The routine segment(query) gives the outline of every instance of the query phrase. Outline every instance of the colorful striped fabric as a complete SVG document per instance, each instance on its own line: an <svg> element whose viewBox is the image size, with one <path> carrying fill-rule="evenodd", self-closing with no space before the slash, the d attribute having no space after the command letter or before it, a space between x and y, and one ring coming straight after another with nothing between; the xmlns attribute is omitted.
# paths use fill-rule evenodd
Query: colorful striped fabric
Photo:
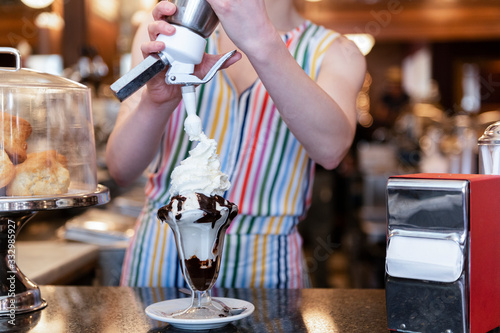
<svg viewBox="0 0 500 333"><path fill-rule="evenodd" d="M314 173L314 162L309 159L304 149L288 129L262 83L258 80L239 96L224 71L220 71L212 81L197 88L198 110L206 134L217 141L223 171L229 175L232 185L225 197L239 205L240 213L228 229L217 287L232 287L300 288L308 285L308 277L303 265L302 240L297 230L297 224L305 215L311 199L311 192ZM183 286L184 282L178 261L174 238L168 226L159 222L156 217L157 210L169 201L168 194L170 175L174 167L187 156L194 143L189 141L183 129L184 109L181 104L169 121L162 142L162 150L151 165L149 178L146 188L146 203L138 222L135 235L127 252L123 269L122 284L134 286ZM316 79L325 51L340 34L306 22L283 36L284 41L297 61L312 78ZM217 32L208 40L207 53L217 53Z"/></svg>

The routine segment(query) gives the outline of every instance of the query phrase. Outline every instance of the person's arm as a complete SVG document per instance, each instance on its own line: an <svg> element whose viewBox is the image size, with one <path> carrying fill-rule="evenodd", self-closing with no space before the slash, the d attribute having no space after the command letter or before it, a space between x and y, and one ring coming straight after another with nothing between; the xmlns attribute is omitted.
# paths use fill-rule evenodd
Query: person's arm
<svg viewBox="0 0 500 333"><path fill-rule="evenodd" d="M170 116L178 105L182 98L180 86L165 84L165 70L149 81L146 85L131 96L122 103L116 123L107 143L106 152L106 163L111 177L121 186L129 185L141 175L157 153L161 138L165 130L166 124ZM175 33L175 28L160 18L167 15L172 15L176 10L175 5L167 1L162 1L154 8L152 18L140 26L133 41L132 52L132 67L135 66L151 53L156 53L164 49L164 43L155 41L158 34L171 34ZM221 56L205 54L201 64L195 67L195 75L202 78ZM241 54L235 53L221 68L225 68L241 58Z"/></svg>
<svg viewBox="0 0 500 333"><path fill-rule="evenodd" d="M302 69L291 55L279 34L269 19L263 0L245 1L207 0L217 14L226 32L233 42L246 54L277 107L283 119L296 138L301 142L311 159L330 170L339 164L351 145L355 133L356 121L356 98L364 80L366 69L365 59L353 43L342 37L337 39L331 46L325 55L317 82L313 81ZM274 17L279 14L271 13Z"/></svg>
<svg viewBox="0 0 500 333"><path fill-rule="evenodd" d="M327 169L332 169L340 163L351 145L355 134L356 122L356 98L364 80L366 67L364 59L355 45L343 38L338 38L332 45L325 55L317 81L311 80L295 61L287 50L273 52L277 64L273 65L258 56L249 56L250 60L277 107L283 119L291 131L304 147L310 158Z"/></svg>
<svg viewBox="0 0 500 333"><path fill-rule="evenodd" d="M108 140L106 150L106 162L110 175L119 185L126 186L133 182L141 175L155 155L167 121L180 100L180 94L174 95L170 98L157 98L150 92L157 86L166 85L164 81L165 72L157 75L152 81L122 102L115 126ZM143 23L140 27L134 39L131 54L132 59L131 66L135 66L144 59L141 49L141 45L148 40L147 23Z"/></svg>

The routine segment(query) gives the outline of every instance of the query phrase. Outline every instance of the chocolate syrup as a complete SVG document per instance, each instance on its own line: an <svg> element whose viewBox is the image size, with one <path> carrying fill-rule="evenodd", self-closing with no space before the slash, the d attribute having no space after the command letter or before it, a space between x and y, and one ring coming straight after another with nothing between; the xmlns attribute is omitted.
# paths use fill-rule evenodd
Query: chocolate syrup
<svg viewBox="0 0 500 333"><path fill-rule="evenodd" d="M203 217L196 221L198 223L212 223L212 228L214 228L216 223L221 217L220 210L217 209L217 204L222 207L226 207L230 212L229 221L230 221L236 216L237 212L233 215L233 209L235 205L226 200L222 196L216 195L210 197L200 193L196 193L201 210L205 213Z"/></svg>
<svg viewBox="0 0 500 333"><path fill-rule="evenodd" d="M216 256L215 260L209 259L201 261L195 255L190 258L185 260L185 266L189 274L192 284L196 289L200 291L204 291L210 288L213 281L217 279L220 263L220 257Z"/></svg>
<svg viewBox="0 0 500 333"><path fill-rule="evenodd" d="M196 193L197 198L201 209L204 213L202 218L192 222L197 223L211 223L213 228L215 228L215 224L221 217L220 209L217 209L217 204L221 207L226 207L229 211L228 222L232 221L238 212L237 206L218 195L211 196L207 196L201 193ZM164 221L168 215L168 211L172 211L174 201L177 200L177 211L182 211L182 207L187 198L181 195L177 195L172 197L170 202L159 210L158 213L159 218ZM182 216L182 213L178 213L175 217L176 220L180 220Z"/></svg>
<svg viewBox="0 0 500 333"><path fill-rule="evenodd" d="M172 211L174 200L177 200L177 210L178 212L182 210L183 203L186 201L186 197L179 195L175 195L177 196L172 197L171 201L165 206L160 208L157 214L160 219L160 220L164 221L166 220L168 216L168 212ZM175 216L175 220L180 220L183 214L179 213Z"/></svg>

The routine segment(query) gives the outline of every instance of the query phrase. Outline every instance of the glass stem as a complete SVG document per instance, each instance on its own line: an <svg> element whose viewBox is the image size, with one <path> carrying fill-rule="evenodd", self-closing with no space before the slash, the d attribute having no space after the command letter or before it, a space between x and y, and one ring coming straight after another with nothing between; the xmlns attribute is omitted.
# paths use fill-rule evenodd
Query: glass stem
<svg viewBox="0 0 500 333"><path fill-rule="evenodd" d="M201 308L203 305L203 294L204 292L196 290L193 290L192 293L192 306L197 308Z"/></svg>
<svg viewBox="0 0 500 333"><path fill-rule="evenodd" d="M206 307L211 305L211 291L204 291L192 290L191 297L191 301L192 307L199 308Z"/></svg>

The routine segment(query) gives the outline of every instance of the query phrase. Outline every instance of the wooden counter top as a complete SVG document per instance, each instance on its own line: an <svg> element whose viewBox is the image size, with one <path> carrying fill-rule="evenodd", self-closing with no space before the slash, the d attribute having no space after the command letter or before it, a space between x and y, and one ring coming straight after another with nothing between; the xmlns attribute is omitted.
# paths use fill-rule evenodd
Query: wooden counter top
<svg viewBox="0 0 500 333"><path fill-rule="evenodd" d="M20 270L29 278L38 284L61 284L68 283L94 268L98 259L99 251L99 246L91 244L74 242L60 241L20 241L16 242L16 246L17 264Z"/></svg>

